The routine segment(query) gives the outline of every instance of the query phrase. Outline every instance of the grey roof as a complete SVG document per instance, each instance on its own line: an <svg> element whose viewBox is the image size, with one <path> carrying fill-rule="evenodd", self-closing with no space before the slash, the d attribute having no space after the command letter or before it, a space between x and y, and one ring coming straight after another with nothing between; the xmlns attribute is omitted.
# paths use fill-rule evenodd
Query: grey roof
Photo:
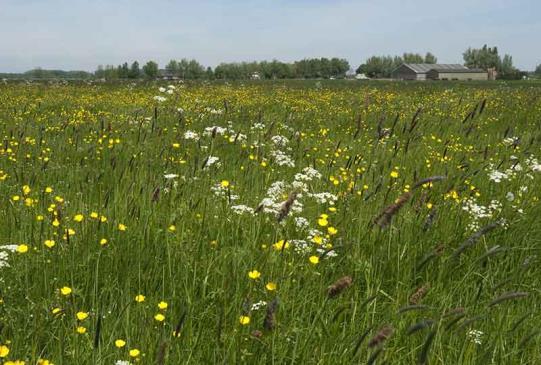
<svg viewBox="0 0 541 365"><path fill-rule="evenodd" d="M467 68L463 69L446 69L434 68L429 71L433 71L441 73L486 73L486 71L481 69L471 69Z"/></svg>
<svg viewBox="0 0 541 365"><path fill-rule="evenodd" d="M408 67L416 73L426 73L433 69L440 71L461 70L460 71L468 70L468 68L462 65L458 64L404 64L404 66Z"/></svg>

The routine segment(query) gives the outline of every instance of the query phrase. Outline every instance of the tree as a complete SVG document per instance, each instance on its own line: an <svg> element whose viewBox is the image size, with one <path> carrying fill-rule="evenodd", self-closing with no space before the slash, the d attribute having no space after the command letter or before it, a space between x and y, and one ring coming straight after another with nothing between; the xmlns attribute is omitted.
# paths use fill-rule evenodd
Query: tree
<svg viewBox="0 0 541 365"><path fill-rule="evenodd" d="M427 52L425 56L424 63L431 64L436 64L437 62L437 57L430 52Z"/></svg>
<svg viewBox="0 0 541 365"><path fill-rule="evenodd" d="M404 53L402 58L404 63L410 63L417 64L424 63L425 60L424 59L422 55L414 53Z"/></svg>
<svg viewBox="0 0 541 365"><path fill-rule="evenodd" d="M136 61L134 61L131 66L128 74L128 78L134 79L139 78L141 73L139 65L140 64Z"/></svg>
<svg viewBox="0 0 541 365"><path fill-rule="evenodd" d="M539 64L536 68L534 72L535 75L539 77L541 77L541 64Z"/></svg>
<svg viewBox="0 0 541 365"><path fill-rule="evenodd" d="M482 48L476 49L468 48L463 54L464 61L466 66L470 68L480 68L486 70L490 68L496 68L497 71L501 71L501 60L498 51L497 47L489 47L485 44Z"/></svg>
<svg viewBox="0 0 541 365"><path fill-rule="evenodd" d="M356 73L361 74L361 73L367 75L368 77L383 78L387 78L391 76L392 71L401 65L404 61L401 57L397 56L394 57L390 56L373 56L368 58L364 64L362 64L357 68Z"/></svg>
<svg viewBox="0 0 541 365"><path fill-rule="evenodd" d="M148 61L143 67L143 69L142 69L144 73L148 78L153 79L157 77L159 68L157 63L153 61Z"/></svg>

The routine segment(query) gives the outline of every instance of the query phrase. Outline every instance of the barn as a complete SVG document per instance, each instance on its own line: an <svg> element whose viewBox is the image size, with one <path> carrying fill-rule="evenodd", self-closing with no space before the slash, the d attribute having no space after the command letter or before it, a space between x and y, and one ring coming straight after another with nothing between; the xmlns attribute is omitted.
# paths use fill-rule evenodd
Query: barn
<svg viewBox="0 0 541 365"><path fill-rule="evenodd" d="M393 79L404 80L426 80L430 79L435 80L488 80L488 72L478 69L471 69L459 64L408 64L404 63L393 71L392 74Z"/></svg>
<svg viewBox="0 0 541 365"><path fill-rule="evenodd" d="M474 80L481 81L488 80L488 72L481 69L466 69L460 70L456 69L444 69L432 68L426 75L427 79L436 80L465 80L469 81Z"/></svg>

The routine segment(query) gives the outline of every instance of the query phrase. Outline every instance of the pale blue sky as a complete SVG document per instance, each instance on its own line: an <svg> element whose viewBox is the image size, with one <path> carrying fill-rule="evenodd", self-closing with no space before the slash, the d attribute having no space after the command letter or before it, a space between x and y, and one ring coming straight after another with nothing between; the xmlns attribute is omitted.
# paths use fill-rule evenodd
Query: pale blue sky
<svg viewBox="0 0 541 365"><path fill-rule="evenodd" d="M95 70L97 64L117 64L126 61L155 59L162 67L169 59L194 58L206 65L214 66L221 61L279 60L290 61L307 57L344 57L355 68L368 56L376 54L400 54L406 51L435 53L441 63L462 62L462 53L468 46L497 45L501 53L511 53L518 68L532 70L541 60L541 0L297 0L231 1L211 0L190 1L156 0L0 0L0 72L20 72L39 66L47 68Z"/></svg>

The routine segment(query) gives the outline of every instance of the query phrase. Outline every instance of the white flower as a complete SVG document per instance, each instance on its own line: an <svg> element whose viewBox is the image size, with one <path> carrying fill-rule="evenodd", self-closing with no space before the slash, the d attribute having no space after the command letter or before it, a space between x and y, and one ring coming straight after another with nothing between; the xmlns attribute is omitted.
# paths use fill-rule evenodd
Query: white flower
<svg viewBox="0 0 541 365"><path fill-rule="evenodd" d="M196 132L189 130L184 133L184 139L187 140L192 140L197 141L199 140L199 136Z"/></svg>
<svg viewBox="0 0 541 365"><path fill-rule="evenodd" d="M169 180L170 179L174 179L178 177L180 175L176 174L164 174L164 178Z"/></svg>
<svg viewBox="0 0 541 365"><path fill-rule="evenodd" d="M255 311L258 310L263 307L267 305L267 302L263 301L260 301L253 304L252 303L251 310Z"/></svg>
<svg viewBox="0 0 541 365"><path fill-rule="evenodd" d="M470 330L467 334L470 339L476 344L482 344L482 340L481 339L484 334L482 331L476 330Z"/></svg>
<svg viewBox="0 0 541 365"><path fill-rule="evenodd" d="M309 223L307 219L303 217L295 217L294 219L295 225L299 230L303 230L309 227Z"/></svg>
<svg viewBox="0 0 541 365"><path fill-rule="evenodd" d="M254 209L245 205L234 205L236 206L231 206L231 209L235 214L240 215L246 214L253 215L254 215Z"/></svg>
<svg viewBox="0 0 541 365"><path fill-rule="evenodd" d="M284 136L278 135L276 135L271 137L271 141L278 147L285 147L289 142L289 140Z"/></svg>
<svg viewBox="0 0 541 365"><path fill-rule="evenodd" d="M291 157L279 150L276 150L271 152L271 156L272 156L276 164L280 166L295 167L295 163Z"/></svg>
<svg viewBox="0 0 541 365"><path fill-rule="evenodd" d="M322 192L322 193L309 194L307 195L313 198L320 204L333 203L338 200L337 196L331 193L326 192Z"/></svg>
<svg viewBox="0 0 541 365"><path fill-rule="evenodd" d="M203 133L204 136L221 135L222 135L228 132L228 129L223 127L217 126L206 127Z"/></svg>
<svg viewBox="0 0 541 365"><path fill-rule="evenodd" d="M251 128L251 130L263 130L265 128L265 124L257 122L256 124L255 122Z"/></svg>
<svg viewBox="0 0 541 365"><path fill-rule="evenodd" d="M295 181L304 181L306 182L311 181L315 179L320 179L322 175L316 170L311 167L305 167L302 171L302 173L299 173L295 174Z"/></svg>
<svg viewBox="0 0 541 365"><path fill-rule="evenodd" d="M512 192L508 192L506 195L507 200L510 201L514 201L515 197L515 196Z"/></svg>
<svg viewBox="0 0 541 365"><path fill-rule="evenodd" d="M162 102L166 101L167 99L165 97L161 96L157 95L159 96L154 96L154 98L153 99L161 103Z"/></svg>
<svg viewBox="0 0 541 365"><path fill-rule="evenodd" d="M210 156L206 159L208 160L205 162L204 168L207 169L215 164L217 168L218 167L220 166L219 158L214 156Z"/></svg>
<svg viewBox="0 0 541 365"><path fill-rule="evenodd" d="M160 87L159 90L161 92L166 92L166 88L162 87Z"/></svg>
<svg viewBox="0 0 541 365"><path fill-rule="evenodd" d="M506 180L510 177L508 175L504 173L497 170L494 170L489 173L489 179L497 183L501 182L502 180Z"/></svg>
<svg viewBox="0 0 541 365"><path fill-rule="evenodd" d="M170 89L166 91L168 94L173 94L174 92L174 90Z"/></svg>

